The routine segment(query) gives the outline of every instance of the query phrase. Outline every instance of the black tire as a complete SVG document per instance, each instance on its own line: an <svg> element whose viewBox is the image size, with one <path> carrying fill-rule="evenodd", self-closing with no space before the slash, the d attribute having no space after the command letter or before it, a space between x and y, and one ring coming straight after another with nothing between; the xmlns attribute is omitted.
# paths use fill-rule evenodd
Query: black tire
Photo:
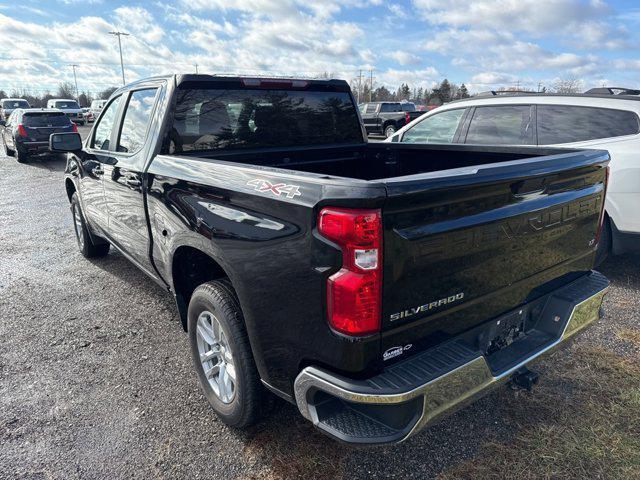
<svg viewBox="0 0 640 480"><path fill-rule="evenodd" d="M395 125L394 125L390 124L392 125L387 125L384 130L384 136L387 138L391 137L391 136L397 132Z"/></svg>
<svg viewBox="0 0 640 480"><path fill-rule="evenodd" d="M5 148L7 156L13 156L15 152L6 145L6 142L5 144Z"/></svg>
<svg viewBox="0 0 640 480"><path fill-rule="evenodd" d="M16 148L14 155L18 163L27 163L28 159L29 159L28 154L19 148Z"/></svg>
<svg viewBox="0 0 640 480"><path fill-rule="evenodd" d="M612 239L611 224L609 218L605 216L605 218L596 252L595 266L598 267L606 261L611 252L612 243Z"/></svg>
<svg viewBox="0 0 640 480"><path fill-rule="evenodd" d="M107 255L111 245L102 238L93 238L86 225L81 209L77 193L74 192L71 201L71 211L75 234L79 250L84 257L88 258L101 257Z"/></svg>
<svg viewBox="0 0 640 480"><path fill-rule="evenodd" d="M213 409L225 424L239 428L246 427L259 421L267 400L267 393L262 385L253 357L244 323L244 318L236 295L228 280L217 280L205 283L196 288L190 300L188 310L188 332L192 357L198 378L204 394ZM232 354L235 376L233 399L225 403L216 393L206 376L198 347L198 317L211 313L219 323Z"/></svg>

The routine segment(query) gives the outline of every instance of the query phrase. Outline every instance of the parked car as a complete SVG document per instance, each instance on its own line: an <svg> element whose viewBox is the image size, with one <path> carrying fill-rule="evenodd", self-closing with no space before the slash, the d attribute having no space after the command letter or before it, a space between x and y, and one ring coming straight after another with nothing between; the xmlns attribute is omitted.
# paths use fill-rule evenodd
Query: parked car
<svg viewBox="0 0 640 480"><path fill-rule="evenodd" d="M89 258L107 255L111 244L174 297L183 327L188 333L194 366L206 398L224 422L242 428L260 418L267 390L297 405L302 415L331 437L350 443L371 444L399 442L507 379L529 388L537 377L523 366L554 349L598 319L608 280L592 270L606 189L608 154L604 151L548 148L443 146L367 142L348 83L343 81L240 78L191 74L147 79L122 87L114 93L84 144L78 134L52 134L51 150L69 153L64 179L80 253Z"/></svg>
<svg viewBox="0 0 640 480"><path fill-rule="evenodd" d="M90 109L91 108L85 107L87 108L82 108L83 115L85 120L85 123L92 123L94 120L94 116Z"/></svg>
<svg viewBox="0 0 640 480"><path fill-rule="evenodd" d="M81 107L79 105L76 100L68 99L50 99L47 103L47 108L53 109L57 109L63 112L75 123L79 125L84 125L86 121Z"/></svg>
<svg viewBox="0 0 640 480"><path fill-rule="evenodd" d="M405 125L426 112L417 110L415 104L408 102L371 102L361 105L360 109L363 122L366 130L368 134L383 135L388 138Z"/></svg>
<svg viewBox="0 0 640 480"><path fill-rule="evenodd" d="M607 149L611 156L611 178L607 195L605 222L598 258L599 265L609 253L618 254L640 250L640 157L640 96L604 93L574 95L536 94L501 95L461 100L443 106L406 126L389 141L407 143L455 143L501 145L531 145Z"/></svg>
<svg viewBox="0 0 640 480"><path fill-rule="evenodd" d="M33 155L45 154L49 152L49 138L52 133L77 132L77 128L63 112L53 109L25 109L19 108L14 110L7 121L0 120L2 138L8 154L15 156L18 162L24 163Z"/></svg>
<svg viewBox="0 0 640 480"><path fill-rule="evenodd" d="M13 111L18 108L30 108L30 105L27 100L18 98L7 98L0 100L0 118L6 122Z"/></svg>
<svg viewBox="0 0 640 480"><path fill-rule="evenodd" d="M104 106L107 101L108 100L93 100L91 103L90 108L90 112L92 113L94 120L97 119Z"/></svg>

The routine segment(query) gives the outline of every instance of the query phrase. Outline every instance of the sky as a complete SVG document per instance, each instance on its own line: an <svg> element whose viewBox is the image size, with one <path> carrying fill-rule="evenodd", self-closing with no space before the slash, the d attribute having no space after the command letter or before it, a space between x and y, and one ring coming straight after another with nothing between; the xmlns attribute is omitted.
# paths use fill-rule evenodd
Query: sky
<svg viewBox="0 0 640 480"><path fill-rule="evenodd" d="M362 73L364 79L372 68L374 87L382 85L395 90L400 84L430 88L445 77L458 84L465 83L472 92L515 86L537 89L540 85L551 88L558 79L579 79L585 88L604 85L640 88L640 0L408 0L400 2L373 0L189 0L127 2L104 0L27 0L15 1L0 1L0 90L26 89L33 93L54 92L62 81L74 81L72 64L76 64L78 90L94 92L122 84L117 39L108 32L121 31L131 34L122 38L126 82L158 74L196 72L205 73L315 77L325 75L353 82Z"/></svg>

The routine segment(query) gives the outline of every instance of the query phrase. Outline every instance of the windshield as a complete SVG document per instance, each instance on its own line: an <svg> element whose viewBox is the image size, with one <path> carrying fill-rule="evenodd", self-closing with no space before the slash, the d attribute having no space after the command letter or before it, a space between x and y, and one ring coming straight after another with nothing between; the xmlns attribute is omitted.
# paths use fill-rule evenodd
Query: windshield
<svg viewBox="0 0 640 480"><path fill-rule="evenodd" d="M72 123L65 114L61 112L29 112L23 114L23 125L33 127L64 126L68 126Z"/></svg>
<svg viewBox="0 0 640 480"><path fill-rule="evenodd" d="M197 89L186 88L179 89L170 137L169 154L183 151L300 146L330 144L361 143L363 139L358 117L349 93L342 92L265 90L219 89Z"/></svg>
<svg viewBox="0 0 640 480"><path fill-rule="evenodd" d="M24 100L4 100L2 103L2 108L5 109L28 108L30 107L28 102Z"/></svg>
<svg viewBox="0 0 640 480"><path fill-rule="evenodd" d="M54 108L63 109L78 109L80 108L77 102L73 101L58 101L54 102Z"/></svg>

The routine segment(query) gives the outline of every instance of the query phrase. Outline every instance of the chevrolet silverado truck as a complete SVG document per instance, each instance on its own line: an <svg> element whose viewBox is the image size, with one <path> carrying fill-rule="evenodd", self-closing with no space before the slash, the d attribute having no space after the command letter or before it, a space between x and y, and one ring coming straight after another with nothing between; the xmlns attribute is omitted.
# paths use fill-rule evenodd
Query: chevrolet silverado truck
<svg viewBox="0 0 640 480"><path fill-rule="evenodd" d="M609 157L606 151L526 147L368 143L348 83L336 80L292 80L190 75L149 78L121 88L107 102L84 144L77 133L51 134L50 150L67 153L65 181L78 248L85 257L105 256L112 246L175 297L179 318L188 335L194 368L207 400L225 423L241 428L257 421L274 394L296 405L303 416L330 437L354 444L398 443L509 379L528 388L537 378L525 365L562 345L599 319L608 280L592 269L602 221Z"/></svg>
<svg viewBox="0 0 640 480"><path fill-rule="evenodd" d="M417 110L414 103L406 102L371 102L361 105L360 110L364 126L368 134L383 135L387 138L391 137L395 132L422 115L427 112Z"/></svg>

